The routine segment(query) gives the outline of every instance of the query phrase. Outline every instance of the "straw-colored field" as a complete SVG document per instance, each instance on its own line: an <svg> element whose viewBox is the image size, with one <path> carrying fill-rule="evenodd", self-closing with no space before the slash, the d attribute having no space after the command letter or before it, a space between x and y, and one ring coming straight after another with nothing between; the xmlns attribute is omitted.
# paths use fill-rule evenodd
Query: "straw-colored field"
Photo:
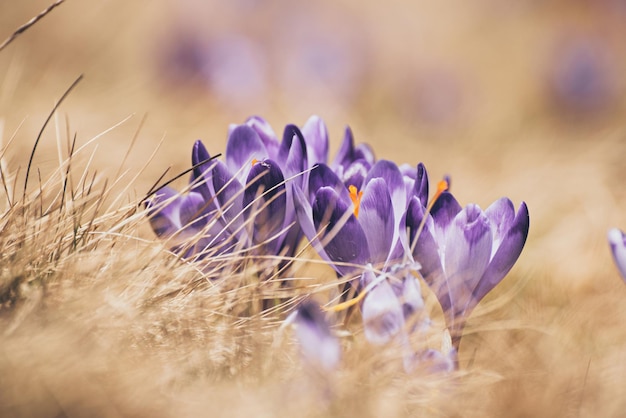
<svg viewBox="0 0 626 418"><path fill-rule="evenodd" d="M612 261L605 234L610 227L626 228L626 47L626 10L622 0L523 2L484 0L476 2L322 2L304 7L287 1L181 2L118 1L90 2L67 0L0 51L0 124L2 184L0 191L0 417L356 416L623 416L626 412L626 287ZM191 146L200 137L213 155L224 151L228 126L255 114L266 117L279 135L288 122L301 126L315 113L327 122L333 156L348 124L359 142L371 143L377 157L414 165L423 161L433 184L446 173L452 177L452 191L462 205L475 202L484 208L503 195L529 206L530 230L524 250L509 275L482 301L469 320L459 353L460 371L446 375L405 374L397 349L370 346L363 337L359 315L355 314L342 334L342 364L334 374L322 376L303 363L291 327L280 325L302 296L311 293L323 304L334 291L335 273L310 250L297 260L286 288L258 281L245 272L212 281L195 265L178 260L154 235L139 203L167 168L167 179L190 167ZM48 0L19 2L0 0L0 42L49 5ZM42 132L30 169L28 160L48 115L70 85L82 75ZM287 303L263 312L260 299L277 293ZM423 289L436 326L444 327L432 295ZM184 188L187 176L173 185Z"/></svg>

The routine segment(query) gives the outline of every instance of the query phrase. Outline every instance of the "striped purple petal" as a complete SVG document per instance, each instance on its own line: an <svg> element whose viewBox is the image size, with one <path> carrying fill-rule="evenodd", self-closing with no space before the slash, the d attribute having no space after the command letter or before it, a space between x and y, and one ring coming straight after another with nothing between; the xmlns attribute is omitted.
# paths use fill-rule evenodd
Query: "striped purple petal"
<svg viewBox="0 0 626 418"><path fill-rule="evenodd" d="M361 143L355 147L353 158L353 160L362 159L372 164L376 163L375 162L375 156L373 150L369 144Z"/></svg>
<svg viewBox="0 0 626 418"><path fill-rule="evenodd" d="M276 135L270 124L263 118L259 116L251 116L246 120L245 124L253 129L257 134L263 143L267 151L269 158L273 159L277 158L279 145L280 145ZM233 129L237 126L235 125Z"/></svg>
<svg viewBox="0 0 626 418"><path fill-rule="evenodd" d="M422 205L426 208L428 201L428 196L429 190L428 177L426 169L423 163L419 163L417 167L417 171L415 180L414 185L413 194L418 197Z"/></svg>
<svg viewBox="0 0 626 418"><path fill-rule="evenodd" d="M228 139L226 149L226 165L233 174L239 173L238 178L245 179L253 160L263 160L269 157L268 151L256 131L249 126L245 125L240 125L233 129Z"/></svg>
<svg viewBox="0 0 626 418"><path fill-rule="evenodd" d="M312 206L308 198L301 189L293 186L294 198L294 204L298 223L303 233L320 256L332 266L332 261L325 251L319 239L317 230L313 222Z"/></svg>
<svg viewBox="0 0 626 418"><path fill-rule="evenodd" d="M475 289L489 265L493 244L489 220L482 210L476 205L469 205L456 216L447 232L445 242L445 256L443 262L445 274L447 278L455 315L464 313Z"/></svg>
<svg viewBox="0 0 626 418"><path fill-rule="evenodd" d="M215 200L217 203L220 214L231 231L239 231L243 221L241 214L243 207L243 193L244 189L242 184L236 179L225 164L217 160L214 166L213 165L211 178L215 192Z"/></svg>
<svg viewBox="0 0 626 418"><path fill-rule="evenodd" d="M362 189L366 176L371 168L371 164L363 159L359 159L346 166L341 178L345 187L354 186L358 189Z"/></svg>
<svg viewBox="0 0 626 418"><path fill-rule="evenodd" d="M314 115L309 118L302 129L302 133L306 141L307 149L308 161L309 167L317 163L327 163L328 160L329 146L328 132L326 126L323 121L319 116Z"/></svg>
<svg viewBox="0 0 626 418"><path fill-rule="evenodd" d="M367 185L372 179L380 178L384 180L393 204L394 225L399 226L399 222L405 212L407 207L406 194L403 177L395 163L387 160L380 160L375 163L368 173L363 183Z"/></svg>
<svg viewBox="0 0 626 418"><path fill-rule="evenodd" d="M339 149L331 165L332 169L336 171L339 167L343 167L349 165L354 159L354 141L353 134L350 128L346 126L343 139Z"/></svg>
<svg viewBox="0 0 626 418"><path fill-rule="evenodd" d="M392 248L395 229L393 216L389 216L393 211L393 207L387 186L384 179L380 178L375 178L368 183L363 191L361 200L359 216L358 220L362 227L365 233L370 254L370 262L374 264L377 268L382 268Z"/></svg>
<svg viewBox="0 0 626 418"><path fill-rule="evenodd" d="M421 266L420 273L437 297L444 312L451 312L450 292L446 276L443 269L439 245L435 238L434 227L434 221L430 216L424 221L425 209L418 198L414 196L410 201L406 216L406 224L409 231L409 244L413 250L411 251L414 258ZM420 232L419 229L423 221L425 223Z"/></svg>
<svg viewBox="0 0 626 418"><path fill-rule="evenodd" d="M157 191L151 199L146 202L146 207L148 210L149 221L152 228L156 235L161 238L166 238L177 232L181 227L179 215L180 199L179 193L168 187L163 187Z"/></svg>
<svg viewBox="0 0 626 418"><path fill-rule="evenodd" d="M243 205L246 218L253 218L254 230L251 235L254 243L263 243L282 230L285 218L287 201L284 178L282 173L277 163L268 159L256 163L250 171L243 197ZM275 245L275 251L269 253L275 253L279 248Z"/></svg>
<svg viewBox="0 0 626 418"><path fill-rule="evenodd" d="M478 285L474 290L473 295L472 305L468 306L468 310L472 309L480 300L500 282L513 266L519 257L526 241L529 229L529 214L526 204L522 202L508 230L504 231L494 255L491 260Z"/></svg>
<svg viewBox="0 0 626 418"><path fill-rule="evenodd" d="M456 216L462 209L460 205L451 193L447 192L442 192L431 208L431 214L434 220L436 234L443 239L445 232Z"/></svg>
<svg viewBox="0 0 626 418"><path fill-rule="evenodd" d="M210 155L201 140L197 140L194 144L192 150L192 166L194 166L192 174L192 190L201 193L207 205L207 210L212 211L216 211L216 204L214 200L215 194L213 187L213 183L211 180L211 171L216 162L214 161L206 162L202 164L201 163L210 159Z"/></svg>
<svg viewBox="0 0 626 418"><path fill-rule="evenodd" d="M287 125L284 131L283 140L280 146L277 161L280 165L286 178L290 178L294 176L302 173L309 167L307 161L307 150L304 136L298 127L294 125ZM300 176L293 180L296 184L300 185L304 184L305 176Z"/></svg>
<svg viewBox="0 0 626 418"><path fill-rule="evenodd" d="M344 266L337 264L333 265L339 273L344 275L365 264L369 258L369 251L365 234L360 224L353 214L351 204L340 198L332 187L322 187L317 192L312 207L313 220L316 231L322 230L323 234L320 239L328 256L333 262L348 263L354 264L354 266Z"/></svg>
<svg viewBox="0 0 626 418"><path fill-rule="evenodd" d="M342 200L349 201L349 193L344 184L330 167L325 164L319 164L314 166L310 173L308 182L309 192L309 200L312 202L317 191L323 187L331 187L338 193Z"/></svg>

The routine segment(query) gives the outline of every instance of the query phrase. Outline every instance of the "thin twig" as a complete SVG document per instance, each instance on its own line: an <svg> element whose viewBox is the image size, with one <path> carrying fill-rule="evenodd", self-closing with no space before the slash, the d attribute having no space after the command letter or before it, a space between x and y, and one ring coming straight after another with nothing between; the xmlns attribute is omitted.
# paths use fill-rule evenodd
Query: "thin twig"
<svg viewBox="0 0 626 418"><path fill-rule="evenodd" d="M0 51L1 51L20 35L23 33L48 14L55 8L64 2L66 0L58 0L52 4L45 9L36 16L31 19L26 23L21 26L0 45Z"/></svg>
<svg viewBox="0 0 626 418"><path fill-rule="evenodd" d="M44 123L37 137L30 156L27 168L24 185L23 196L23 201L25 202L29 174L34 156L36 150L44 130L54 114L60 105L75 87L83 78L83 74L81 74L70 86L65 92L55 105Z"/></svg>
<svg viewBox="0 0 626 418"><path fill-rule="evenodd" d="M141 201L142 202L146 201L148 198L159 190L167 186L173 182L177 180L186 174L192 171L196 168L221 156L221 154L216 154L216 155L200 162L194 165L190 168L180 173L160 186L156 186L165 175L169 168L166 171L152 187L146 195Z"/></svg>

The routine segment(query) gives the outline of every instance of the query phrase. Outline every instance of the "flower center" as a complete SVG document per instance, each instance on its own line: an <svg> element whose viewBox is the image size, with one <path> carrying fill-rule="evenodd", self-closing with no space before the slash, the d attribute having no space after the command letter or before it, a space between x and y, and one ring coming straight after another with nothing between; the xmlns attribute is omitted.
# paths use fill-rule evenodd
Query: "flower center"
<svg viewBox="0 0 626 418"><path fill-rule="evenodd" d="M251 162L252 167L253 166L259 162L260 161L255 158L253 158Z"/></svg>
<svg viewBox="0 0 626 418"><path fill-rule="evenodd" d="M363 191L358 191L357 187L351 184L348 188L350 194L350 198L354 206L354 215L357 219L358 217L361 200L363 193Z"/></svg>

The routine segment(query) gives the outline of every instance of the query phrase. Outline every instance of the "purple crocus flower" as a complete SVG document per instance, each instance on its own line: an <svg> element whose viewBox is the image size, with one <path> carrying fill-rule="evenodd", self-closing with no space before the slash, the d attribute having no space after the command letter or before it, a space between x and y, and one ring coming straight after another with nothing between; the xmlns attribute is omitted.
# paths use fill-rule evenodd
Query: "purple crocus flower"
<svg viewBox="0 0 626 418"><path fill-rule="evenodd" d="M297 216L301 228L318 253L341 275L349 275L369 263L381 270L405 259L405 229L400 227L407 205L407 196L404 179L398 167L390 161L380 160L367 172L361 183L362 189L352 183L347 187L334 171L325 164L320 164L311 170L308 183L308 197L302 189L294 189Z"/></svg>
<svg viewBox="0 0 626 418"><path fill-rule="evenodd" d="M314 301L307 300L298 307L294 321L296 328L296 335L301 347L302 354L306 361L312 366L316 368L320 367L327 372L338 367L341 355L341 348L338 340L332 333L321 309Z"/></svg>
<svg viewBox="0 0 626 418"><path fill-rule="evenodd" d="M364 325L365 338L371 343L379 345L387 344L398 335L401 341L406 343L407 333L415 331L417 323L410 324L414 315L418 314L424 307L424 303L417 279L407 271L401 273L385 274L377 276L371 268L361 274L360 283L363 292L367 292L363 300L361 309ZM414 325L409 328L409 324Z"/></svg>
<svg viewBox="0 0 626 418"><path fill-rule="evenodd" d="M420 272L439 300L446 317L446 322L452 337L453 346L457 349L466 320L480 300L500 282L512 267L519 256L525 243L529 226L529 217L526 204L522 203L516 213L512 203L508 198L503 198L495 202L483 212L475 203L462 208L450 192L444 191L433 204L430 214L424 219L426 210L422 201L415 197L411 199L406 215L406 223L415 260L421 264Z"/></svg>
<svg viewBox="0 0 626 418"><path fill-rule="evenodd" d="M457 361L456 350L447 343L448 349L440 351L428 349L415 353L411 346L409 335L417 330L423 331L427 328L429 320L425 320L417 327L416 314L423 309L424 304L419 286L416 278L409 274L401 282L393 281L392 277L387 278L383 276L376 277L372 270L362 273L361 280L365 292L368 287L372 287L365 296L361 307L365 337L371 344L384 345L394 342L404 351L403 362L406 373L412 373L417 369L427 373L439 373L450 372L456 367ZM449 342L449 333L447 338Z"/></svg>
<svg viewBox="0 0 626 418"><path fill-rule="evenodd" d="M204 200L200 194L192 191L185 195L179 193L168 187L164 187L158 191L153 199L149 201L147 205L151 227L159 237L171 240L172 245L176 247L190 241L200 233L206 224L206 221L197 216L201 211L204 204Z"/></svg>
<svg viewBox="0 0 626 418"><path fill-rule="evenodd" d="M626 282L626 235L620 229L612 228L608 233L608 240L610 245L614 260L623 278Z"/></svg>

